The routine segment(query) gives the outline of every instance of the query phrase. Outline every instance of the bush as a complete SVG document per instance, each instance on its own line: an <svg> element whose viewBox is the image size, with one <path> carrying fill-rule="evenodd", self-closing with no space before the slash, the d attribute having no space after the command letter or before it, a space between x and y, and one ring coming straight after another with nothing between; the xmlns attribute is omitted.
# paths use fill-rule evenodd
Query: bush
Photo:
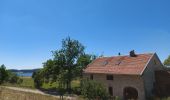
<svg viewBox="0 0 170 100"><path fill-rule="evenodd" d="M107 91L106 90L103 85L95 81L89 80L82 80L81 83L81 94L86 98L90 100L96 100L94 99L103 100L108 100L109 99L109 95Z"/></svg>
<svg viewBox="0 0 170 100"><path fill-rule="evenodd" d="M6 82L13 83L18 83L18 84L23 82L21 80L15 73L9 72L8 71L9 78L8 76L8 81Z"/></svg>
<svg viewBox="0 0 170 100"><path fill-rule="evenodd" d="M34 85L36 88L40 88L43 84L44 80L43 82L43 78L41 70L37 70L39 71L34 72L32 76L32 77L34 80Z"/></svg>
<svg viewBox="0 0 170 100"><path fill-rule="evenodd" d="M79 87L74 87L72 90L74 94L81 95L81 88Z"/></svg>

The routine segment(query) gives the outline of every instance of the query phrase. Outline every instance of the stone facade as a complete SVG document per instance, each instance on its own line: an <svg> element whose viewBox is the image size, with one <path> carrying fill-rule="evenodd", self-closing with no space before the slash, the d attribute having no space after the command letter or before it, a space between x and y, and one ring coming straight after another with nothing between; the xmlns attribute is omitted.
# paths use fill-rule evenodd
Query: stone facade
<svg viewBox="0 0 170 100"><path fill-rule="evenodd" d="M163 66L159 59L157 55L155 54L148 63L145 70L144 71L142 75L142 76L144 80L144 88L145 86L146 97L149 97L153 95L153 91L155 82L155 71L158 70L162 70L163 68Z"/></svg>
<svg viewBox="0 0 170 100"><path fill-rule="evenodd" d="M145 100L145 96L144 87L143 78L139 76L135 76L121 75L113 75L113 80L108 80L106 79L106 75L104 74L93 74L93 78L94 80L99 82L103 84L104 84L104 86L108 89L110 87L114 88L113 89L113 96L119 96L122 100L123 98L123 96L124 88L128 87L132 87L136 89L138 92L138 96L139 100ZM87 74L85 75L84 76L84 77L89 78L91 74Z"/></svg>

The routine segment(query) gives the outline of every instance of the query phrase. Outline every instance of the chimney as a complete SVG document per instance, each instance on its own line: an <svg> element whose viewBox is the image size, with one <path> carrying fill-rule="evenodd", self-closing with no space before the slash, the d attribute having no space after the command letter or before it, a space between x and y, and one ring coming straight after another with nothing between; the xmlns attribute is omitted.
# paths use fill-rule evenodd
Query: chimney
<svg viewBox="0 0 170 100"><path fill-rule="evenodd" d="M131 57L136 57L138 55L136 55L134 50L132 50L132 52L131 50L129 54L130 56Z"/></svg>
<svg viewBox="0 0 170 100"><path fill-rule="evenodd" d="M118 55L119 56L122 54L119 52Z"/></svg>

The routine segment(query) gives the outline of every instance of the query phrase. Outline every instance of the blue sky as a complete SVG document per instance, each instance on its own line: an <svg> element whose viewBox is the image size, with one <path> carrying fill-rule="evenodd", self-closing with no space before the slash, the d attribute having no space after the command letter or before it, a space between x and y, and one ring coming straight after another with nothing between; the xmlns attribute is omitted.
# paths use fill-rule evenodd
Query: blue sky
<svg viewBox="0 0 170 100"><path fill-rule="evenodd" d="M60 48L62 39L68 36L78 40L86 46L86 52L98 55L103 54L107 56L117 55L119 51L122 54L128 54L129 51L133 49L138 53L151 52L156 52L162 61L170 54L170 48L169 44L170 34L170 1L166 0L1 0L0 3L0 64L5 64L7 68L24 69L37 68L42 67L42 63L48 59L52 57L51 51L55 50Z"/></svg>

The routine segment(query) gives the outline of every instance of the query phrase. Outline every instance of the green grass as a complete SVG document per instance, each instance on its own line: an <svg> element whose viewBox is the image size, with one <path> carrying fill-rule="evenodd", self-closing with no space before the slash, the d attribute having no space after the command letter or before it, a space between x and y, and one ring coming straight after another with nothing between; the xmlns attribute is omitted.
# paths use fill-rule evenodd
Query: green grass
<svg viewBox="0 0 170 100"><path fill-rule="evenodd" d="M19 77L24 81L20 84L16 84L6 83L2 84L5 86L20 87L26 88L35 89L34 84L34 82L32 78L30 77Z"/></svg>
<svg viewBox="0 0 170 100"><path fill-rule="evenodd" d="M58 87L58 83L56 82L52 83L53 84L49 83L44 83L42 86L42 88L47 89L55 88Z"/></svg>
<svg viewBox="0 0 170 100"><path fill-rule="evenodd" d="M71 88L80 87L80 80L73 80L71 83L71 87L73 87Z"/></svg>
<svg viewBox="0 0 170 100"><path fill-rule="evenodd" d="M8 86L21 87L26 88L35 89L34 84L34 82L32 78L30 77L19 77L24 81L20 84L14 84L6 83L2 85ZM46 89L57 88L58 87L58 83L56 82L51 84L49 83L44 83L42 86L42 88ZM79 87L80 85L80 81L78 80L73 80L71 83L72 88Z"/></svg>

